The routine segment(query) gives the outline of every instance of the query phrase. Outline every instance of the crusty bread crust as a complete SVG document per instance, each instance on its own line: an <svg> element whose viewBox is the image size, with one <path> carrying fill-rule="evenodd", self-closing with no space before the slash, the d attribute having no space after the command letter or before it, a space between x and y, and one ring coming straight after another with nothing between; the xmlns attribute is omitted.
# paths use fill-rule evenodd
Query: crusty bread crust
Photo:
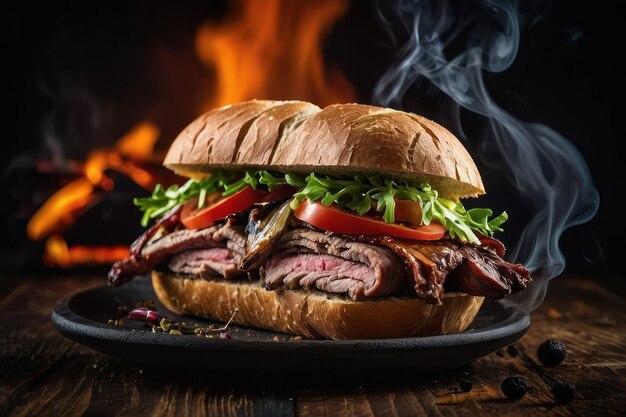
<svg viewBox="0 0 626 417"><path fill-rule="evenodd" d="M258 282L194 279L178 276L172 273L152 271L152 283L157 297L168 309L176 313L204 317L226 322L237 309L234 322L243 325L301 335L308 338L355 339L393 338L457 333L466 329L477 314L484 298L458 293L445 294L441 305L427 304L416 298L385 298L373 301L352 301L340 296L314 291L299 290L267 291Z"/></svg>
<svg viewBox="0 0 626 417"><path fill-rule="evenodd" d="M164 165L182 175L197 177L221 168L230 169L260 168L282 172L344 174L367 173L406 179L415 183L428 182L445 197L454 199L484 194L484 186L475 164L463 145L446 129L434 122L413 114L380 107L355 104L337 104L321 109L309 103L260 100L253 100L213 110L199 117L176 138L165 158Z"/></svg>
<svg viewBox="0 0 626 417"><path fill-rule="evenodd" d="M174 141L165 157L164 165L185 176L194 177L201 177L215 167L231 164L237 148L242 141L250 125L260 114L283 102L266 100L253 100L233 105L228 105L210 111L200 116L184 129ZM196 168L197 165L207 167L204 171Z"/></svg>

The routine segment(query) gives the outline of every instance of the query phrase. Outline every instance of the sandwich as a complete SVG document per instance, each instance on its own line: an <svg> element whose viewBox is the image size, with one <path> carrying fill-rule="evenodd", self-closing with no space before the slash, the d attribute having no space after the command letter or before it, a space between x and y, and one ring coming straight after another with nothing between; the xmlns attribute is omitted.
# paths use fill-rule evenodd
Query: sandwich
<svg viewBox="0 0 626 417"><path fill-rule="evenodd" d="M322 109L308 102L252 100L212 110L193 121L172 143L163 164L188 180L183 185L157 186L149 197L134 200L143 213L142 223L148 230L131 245L131 256L112 265L107 281L115 287L137 276L150 274L157 298L174 313L225 321L232 317L235 323L313 338L346 339L392 338L457 333L468 328L485 298L498 299L525 288L532 279L524 266L504 261L504 245L492 236L508 218L506 212L495 216L489 208L466 209L460 200L486 193L476 165L462 144L447 130L431 120L406 112L359 104L334 104Z"/></svg>

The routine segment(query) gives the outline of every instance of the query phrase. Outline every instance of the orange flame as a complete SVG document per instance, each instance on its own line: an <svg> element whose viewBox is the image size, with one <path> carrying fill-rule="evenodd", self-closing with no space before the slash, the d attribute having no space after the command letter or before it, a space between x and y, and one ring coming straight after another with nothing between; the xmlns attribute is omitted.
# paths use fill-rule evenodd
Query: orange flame
<svg viewBox="0 0 626 417"><path fill-rule="evenodd" d="M222 24L207 23L201 26L196 35L196 52L202 63L216 73L216 95L207 99L207 109L254 98L263 99L297 99L311 101L322 106L333 103L354 101L355 95L347 80L337 71L326 71L321 47L325 36L335 22L347 11L348 2L343 0L292 1L284 0L244 1L233 1L228 15Z"/></svg>
<svg viewBox="0 0 626 417"><path fill-rule="evenodd" d="M68 247L66 242L60 235L52 235L46 241L46 251L44 255L44 262L51 267L55 267L68 268L77 265L102 264L111 263L129 256L129 249L125 246L97 246L93 247L79 246Z"/></svg>
<svg viewBox="0 0 626 417"><path fill-rule="evenodd" d="M96 150L91 152L83 168L84 177L79 178L66 185L50 197L31 218L27 226L27 235L31 240L38 241L53 233L59 233L72 224L77 216L93 201L95 186L108 191L112 189L114 185L111 179L104 175L105 170L111 168L121 171L130 177L138 184L149 190L155 185L150 173L138 167L130 160L122 158L122 155L140 158L151 155L155 143L160 133L159 129L149 123L144 122L138 124L119 140L115 150Z"/></svg>
<svg viewBox="0 0 626 417"><path fill-rule="evenodd" d="M339 71L327 68L324 63L322 45L330 29L348 9L348 0L321 0L311 1L277 0L254 1L234 0L229 3L230 9L221 23L208 22L201 25L196 34L195 47L199 61L216 76L210 80L214 87L214 94L207 98L201 111L249 99L292 99L307 100L322 106L334 103L355 101L355 94L349 83ZM44 260L50 266L68 267L86 263L111 262L129 255L127 248L69 246L60 234L94 201L96 190L111 190L114 186L113 181L105 175L106 169L113 168L126 174L138 184L149 190L154 186L155 177L131 161L144 161L152 158L155 144L160 135L160 129L151 123L141 122L119 140L113 149L100 149L92 151L83 167L84 177L78 178L55 193L33 216L27 226L27 235L33 240L47 239Z"/></svg>
<svg viewBox="0 0 626 417"><path fill-rule="evenodd" d="M51 233L59 231L70 225L74 222L74 213L86 206L91 201L93 190L93 184L85 178L78 178L64 187L47 200L44 204L33 216L30 220L27 226L27 234L31 240L39 240Z"/></svg>
<svg viewBox="0 0 626 417"><path fill-rule="evenodd" d="M127 133L119 139L115 147L115 148L121 155L134 160L147 160L151 158L153 154L155 144L159 137L161 130L151 123L145 122L141 122L136 125Z"/></svg>

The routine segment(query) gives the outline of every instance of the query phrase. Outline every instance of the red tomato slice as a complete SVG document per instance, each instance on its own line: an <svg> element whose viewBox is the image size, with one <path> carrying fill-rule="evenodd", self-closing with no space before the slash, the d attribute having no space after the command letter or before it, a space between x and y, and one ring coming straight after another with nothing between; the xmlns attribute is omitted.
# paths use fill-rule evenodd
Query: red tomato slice
<svg viewBox="0 0 626 417"><path fill-rule="evenodd" d="M283 184L275 187L264 197L263 202L269 202L286 200L295 194L297 190L296 188L287 184Z"/></svg>
<svg viewBox="0 0 626 417"><path fill-rule="evenodd" d="M312 202L305 200L295 209L294 216L299 219L322 229L338 233L353 235L363 234L364 235L385 235L408 239L419 240L437 240L442 238L445 234L446 230L441 224L432 222L429 226L419 226L412 228L395 224L389 224L373 218L349 213L333 206L325 206L318 202Z"/></svg>
<svg viewBox="0 0 626 417"><path fill-rule="evenodd" d="M184 205L181 214L181 221L187 229L199 229L207 227L222 219L230 215L238 213L247 209L254 204L262 201L266 194L264 192L252 189L249 185L247 187L232 195L221 199L205 208L197 209L197 200L192 200Z"/></svg>

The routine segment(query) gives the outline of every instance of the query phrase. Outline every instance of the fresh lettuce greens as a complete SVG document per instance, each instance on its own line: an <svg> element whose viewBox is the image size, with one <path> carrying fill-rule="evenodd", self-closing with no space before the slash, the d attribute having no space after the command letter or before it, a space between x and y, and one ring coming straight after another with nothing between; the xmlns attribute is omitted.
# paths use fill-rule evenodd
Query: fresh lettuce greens
<svg viewBox="0 0 626 417"><path fill-rule="evenodd" d="M220 191L225 196L232 195L249 185L255 189L260 185L270 190L279 185L288 184L297 189L291 204L294 209L302 200L319 201L325 205L335 204L363 215L373 209L381 213L385 223L395 223L395 199L417 201L421 206L423 224L428 225L433 221L439 222L447 229L450 236L464 242L479 243L475 232L490 236L495 232L503 231L500 227L508 218L506 211L494 218L492 210L483 208L466 209L461 203L439 197L437 191L433 190L428 184L412 185L403 180L384 179L373 176L358 175L350 178L340 179L323 176L312 173L305 177L291 173L283 175L261 170L248 170L241 174L229 174L219 171L212 176L202 180L190 180L182 186L175 185L165 189L158 184L150 197L135 199L134 203L143 211L142 225L146 226L150 219L158 217L180 204L197 197L199 208L204 206L206 195Z"/></svg>
<svg viewBox="0 0 626 417"><path fill-rule="evenodd" d="M466 210L461 203L439 197L437 192L426 183L415 187L402 180L398 181L366 176L355 176L351 179L333 179L326 176L322 177L312 173L305 178L305 183L294 196L292 207L296 206L303 200L320 201L325 205L336 204L354 211L361 215L365 214L375 205L376 211L382 212L384 221L388 223L395 223L395 200L411 200L419 203L422 210L422 224L429 225L433 220L442 224L448 231L450 237L475 243L480 242L474 231L490 236L495 232L503 231L499 226L509 218L505 212L492 219L493 210L480 208Z"/></svg>
<svg viewBox="0 0 626 417"><path fill-rule="evenodd" d="M219 182L217 176L213 176L199 181L191 179L181 186L177 185L173 185L165 189L161 184L157 184L152 192L151 196L143 198L135 198L132 202L144 212L141 221L142 226L146 227L151 219L159 217L175 207L198 196L200 208L204 203L206 196L217 191Z"/></svg>

